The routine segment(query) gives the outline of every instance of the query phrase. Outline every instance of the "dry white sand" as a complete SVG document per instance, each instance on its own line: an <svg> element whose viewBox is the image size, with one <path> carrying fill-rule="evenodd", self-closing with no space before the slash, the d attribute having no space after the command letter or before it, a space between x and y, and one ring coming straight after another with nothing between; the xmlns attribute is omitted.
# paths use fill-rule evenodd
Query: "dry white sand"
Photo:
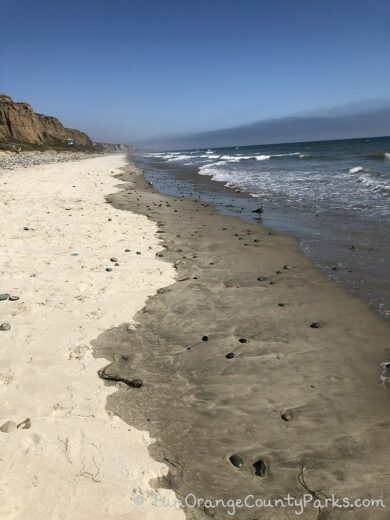
<svg viewBox="0 0 390 520"><path fill-rule="evenodd" d="M135 313L142 308L147 297L159 288L173 282L174 270L154 256L160 245L155 235L156 225L142 216L117 210L105 202L104 196L114 191L119 182L113 176L125 162L125 157L116 155L79 161L29 167L0 173L0 188L2 245L0 249L0 292L20 296L20 301L0 301L0 323L9 322L12 330L0 332L0 426L9 421L19 424L29 417L31 428L20 427L8 433L0 431L0 518L4 520L105 519L184 519L183 512L172 507L154 507L149 499L143 506L134 504L133 496L149 497L156 492L174 501L173 491L151 489L149 479L166 474L167 468L150 457L147 446L153 441L147 433L128 426L118 417L105 410L106 397L114 390L97 377L97 371L108 361L93 358L90 344L101 332L131 320ZM111 257L117 257L120 266L114 267ZM129 393L143 390L129 388ZM106 267L112 267L112 272L106 272Z"/></svg>

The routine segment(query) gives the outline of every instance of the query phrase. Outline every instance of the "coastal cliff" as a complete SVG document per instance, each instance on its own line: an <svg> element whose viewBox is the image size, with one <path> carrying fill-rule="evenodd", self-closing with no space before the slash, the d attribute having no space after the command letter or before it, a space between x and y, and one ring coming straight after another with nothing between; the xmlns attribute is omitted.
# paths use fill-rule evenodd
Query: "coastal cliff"
<svg viewBox="0 0 390 520"><path fill-rule="evenodd" d="M22 102L20 103L13 101L11 97L4 95L0 95L0 142L11 143L26 143L35 145L52 144L66 144L68 141L77 146L83 146L90 147L94 145L88 135L78 130L65 128L59 120L53 117L35 113L31 105Z"/></svg>

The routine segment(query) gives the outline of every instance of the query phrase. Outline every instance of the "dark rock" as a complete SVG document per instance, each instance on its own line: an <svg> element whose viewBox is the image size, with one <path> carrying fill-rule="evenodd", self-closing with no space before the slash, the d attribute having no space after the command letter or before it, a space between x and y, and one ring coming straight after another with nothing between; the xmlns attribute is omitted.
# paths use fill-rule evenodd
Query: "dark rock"
<svg viewBox="0 0 390 520"><path fill-rule="evenodd" d="M121 265L117 262L113 265L117 266Z"/></svg>
<svg viewBox="0 0 390 520"><path fill-rule="evenodd" d="M142 387L143 383L141 379L133 379L135 380L131 380L128 384L128 386L130 386L134 388L138 388Z"/></svg>
<svg viewBox="0 0 390 520"><path fill-rule="evenodd" d="M118 262L117 258L113 257L110 259L110 261L115 263Z"/></svg>
<svg viewBox="0 0 390 520"><path fill-rule="evenodd" d="M320 323L316 322L314 322L310 324L310 327L313 328L320 328Z"/></svg>
<svg viewBox="0 0 390 520"><path fill-rule="evenodd" d="M1 324L0 325L0 331L9 331L11 329L11 325L8 323L3 323Z"/></svg>
<svg viewBox="0 0 390 520"><path fill-rule="evenodd" d="M283 269L287 270L291 268L290 267L289 265L285 265L284 264Z"/></svg>
<svg viewBox="0 0 390 520"><path fill-rule="evenodd" d="M10 301L16 301L20 299L20 297L15 295L10 295L9 300Z"/></svg>
<svg viewBox="0 0 390 520"><path fill-rule="evenodd" d="M130 252L130 249L125 249L125 252Z"/></svg>
<svg viewBox="0 0 390 520"><path fill-rule="evenodd" d="M231 359L235 357L235 354L232 352L228 353L225 357L228 359Z"/></svg>
<svg viewBox="0 0 390 520"><path fill-rule="evenodd" d="M292 420L292 414L288 412L284 412L281 416L282 420L287 422Z"/></svg>
<svg viewBox="0 0 390 520"><path fill-rule="evenodd" d="M205 336L202 337L202 341L207 342L209 339L209 337L205 335Z"/></svg>
<svg viewBox="0 0 390 520"><path fill-rule="evenodd" d="M282 271L278 270L277 269L276 274L281 274L281 272Z"/></svg>
<svg viewBox="0 0 390 520"><path fill-rule="evenodd" d="M260 459L253 464L253 466L255 470L255 474L258 476L263 477L266 475L267 469L266 463L262 460Z"/></svg>
<svg viewBox="0 0 390 520"><path fill-rule="evenodd" d="M136 251L137 256L138 255L141 255L141 252L140 251Z"/></svg>
<svg viewBox="0 0 390 520"><path fill-rule="evenodd" d="M278 306L283 307L286 305L283 303L278 303Z"/></svg>
<svg viewBox="0 0 390 520"><path fill-rule="evenodd" d="M75 252L70 254L72 255L70 256L79 256L79 253Z"/></svg>
<svg viewBox="0 0 390 520"><path fill-rule="evenodd" d="M8 293L1 293L0 296L0 301L4 301L9 299L10 298L10 294Z"/></svg>
<svg viewBox="0 0 390 520"><path fill-rule="evenodd" d="M107 268L105 269L107 272L111 272L112 270L112 268Z"/></svg>
<svg viewBox="0 0 390 520"><path fill-rule="evenodd" d="M247 339L245 338L240 338L239 341L241 343L247 343Z"/></svg>
<svg viewBox="0 0 390 520"><path fill-rule="evenodd" d="M264 276L260 276L256 279L261 282L262 282L267 280L268 279Z"/></svg>
<svg viewBox="0 0 390 520"><path fill-rule="evenodd" d="M244 466L245 464L243 459L237 454L233 454L229 459L232 465L238 468L240 468Z"/></svg>

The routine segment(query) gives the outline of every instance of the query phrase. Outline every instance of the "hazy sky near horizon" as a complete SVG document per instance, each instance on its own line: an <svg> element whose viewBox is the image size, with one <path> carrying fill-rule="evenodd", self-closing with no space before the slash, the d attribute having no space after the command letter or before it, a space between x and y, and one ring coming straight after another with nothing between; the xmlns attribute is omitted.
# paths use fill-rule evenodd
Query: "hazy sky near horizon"
<svg viewBox="0 0 390 520"><path fill-rule="evenodd" d="M390 99L390 2L386 0L233 0L69 0L62 2L50 0L0 0L2 14L0 21L0 90L17 100L30 102L36 111L56 116L66 125L84 130L97 141L133 142L156 136L190 134L300 114L316 113L320 110L370 100Z"/></svg>

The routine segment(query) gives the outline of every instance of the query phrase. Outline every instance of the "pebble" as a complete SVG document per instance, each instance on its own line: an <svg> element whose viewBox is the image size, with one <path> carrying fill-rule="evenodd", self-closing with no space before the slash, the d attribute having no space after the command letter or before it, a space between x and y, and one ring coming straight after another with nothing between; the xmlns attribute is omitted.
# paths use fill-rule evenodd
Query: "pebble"
<svg viewBox="0 0 390 520"><path fill-rule="evenodd" d="M9 299L10 298L10 294L8 293L1 293L0 296L0 301L4 301Z"/></svg>
<svg viewBox="0 0 390 520"><path fill-rule="evenodd" d="M11 329L11 325L8 323L3 323L1 324L0 325L0 331L9 331Z"/></svg>
<svg viewBox="0 0 390 520"><path fill-rule="evenodd" d="M107 268L105 269L107 272L111 272L112 270L112 268Z"/></svg>
<svg viewBox="0 0 390 520"><path fill-rule="evenodd" d="M232 465L238 468L240 468L244 466L244 460L237 454L233 454L229 459Z"/></svg>
<svg viewBox="0 0 390 520"><path fill-rule="evenodd" d="M9 301L16 301L20 299L20 297L15 295L10 295L9 297Z"/></svg>
<svg viewBox="0 0 390 520"><path fill-rule="evenodd" d="M259 276L257 279L257 280L262 282L267 280L267 278L263 276Z"/></svg>
<svg viewBox="0 0 390 520"><path fill-rule="evenodd" d="M129 382L129 386L133 387L134 388L138 388L142 387L143 383L141 379L135 379Z"/></svg>
<svg viewBox="0 0 390 520"><path fill-rule="evenodd" d="M137 256L138 255L141 255L141 252L140 251L136 251Z"/></svg>
<svg viewBox="0 0 390 520"><path fill-rule="evenodd" d="M130 252L130 249L125 249L125 252Z"/></svg>
<svg viewBox="0 0 390 520"><path fill-rule="evenodd" d="M225 357L228 359L231 359L235 357L235 354L232 352L228 353Z"/></svg>
<svg viewBox="0 0 390 520"><path fill-rule="evenodd" d="M240 338L239 341L241 343L247 343L247 339L245 338Z"/></svg>
<svg viewBox="0 0 390 520"><path fill-rule="evenodd" d="M286 305L283 303L278 303L278 306L283 307Z"/></svg>
<svg viewBox="0 0 390 520"><path fill-rule="evenodd" d="M72 255L70 256L79 256L79 253L75 252L70 254Z"/></svg>
<svg viewBox="0 0 390 520"><path fill-rule="evenodd" d="M314 323L311 323L310 327L313 328L320 328L320 323L316 322L312 322Z"/></svg>
<svg viewBox="0 0 390 520"><path fill-rule="evenodd" d="M205 336L202 337L202 341L207 342L209 339L209 337L205 335Z"/></svg>
<svg viewBox="0 0 390 520"><path fill-rule="evenodd" d="M7 421L0 427L0 431L4 433L10 433L16 430L17 426L15 422L13 421Z"/></svg>
<svg viewBox="0 0 390 520"><path fill-rule="evenodd" d="M113 265L117 266L121 265L117 262Z"/></svg>
<svg viewBox="0 0 390 520"><path fill-rule="evenodd" d="M285 265L284 264L283 269L287 270L291 268L290 267L289 265Z"/></svg>
<svg viewBox="0 0 390 520"><path fill-rule="evenodd" d="M115 263L118 262L117 258L113 257L110 259L110 261Z"/></svg>
<svg viewBox="0 0 390 520"><path fill-rule="evenodd" d="M31 427L31 422L30 418L26 418L26 419L17 425L17 428L26 429L30 429Z"/></svg>
<svg viewBox="0 0 390 520"><path fill-rule="evenodd" d="M281 416L282 420L287 422L292 420L292 414L288 412L284 412Z"/></svg>
<svg viewBox="0 0 390 520"><path fill-rule="evenodd" d="M253 464L254 470L255 468L255 473L257 476L264 477L266 473L267 469L266 463L262 460L260 459Z"/></svg>

